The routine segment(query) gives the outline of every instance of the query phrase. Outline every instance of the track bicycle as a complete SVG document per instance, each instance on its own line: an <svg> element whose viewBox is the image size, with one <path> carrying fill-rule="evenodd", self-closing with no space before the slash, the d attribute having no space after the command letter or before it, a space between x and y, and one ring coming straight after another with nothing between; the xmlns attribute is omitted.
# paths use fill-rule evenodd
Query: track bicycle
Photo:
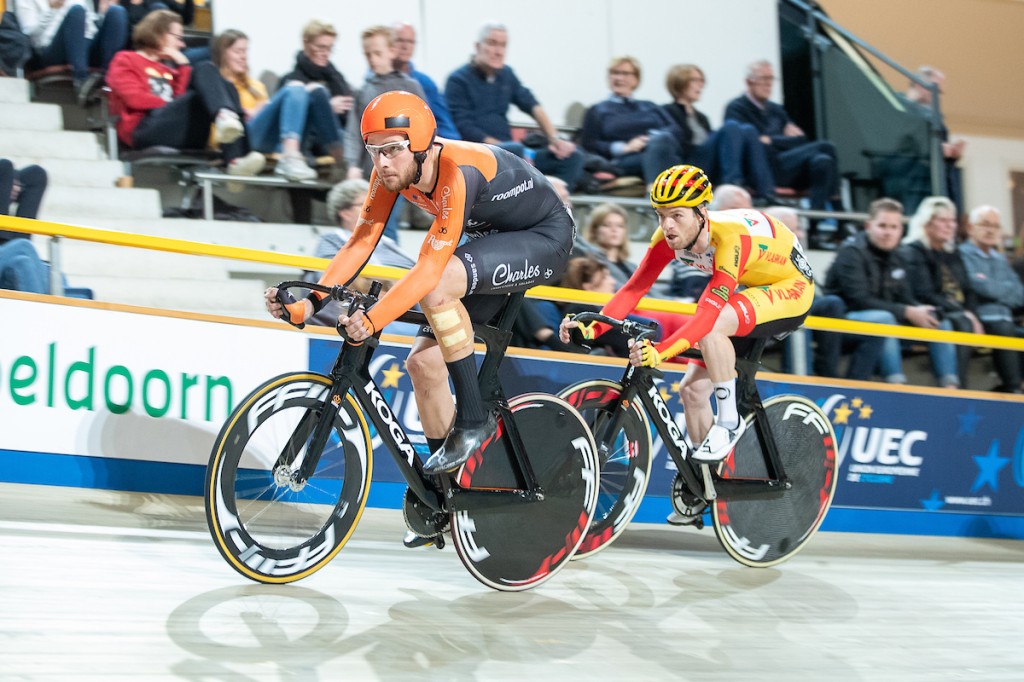
<svg viewBox="0 0 1024 682"><path fill-rule="evenodd" d="M634 517L646 490L652 463L651 423L677 469L671 491L671 502L683 525L704 528L704 513L709 510L714 531L725 552L742 564L755 567L772 566L799 552L820 526L830 506L836 485L836 438L831 423L819 407L804 397L793 395L776 396L762 402L755 379L763 351L770 339L754 339L749 351L737 356L737 408L748 426L732 452L721 464L709 466L691 459L693 448L666 404L654 380L664 375L654 368L627 366L620 381L588 380L567 387L558 394L583 414L594 434L602 470L597 514L575 558L592 555L612 543ZM598 313L583 312L572 319L585 324L594 321L607 323L638 342L653 335L655 328L633 320L621 321ZM700 349L690 349L681 356L701 360Z"/></svg>
<svg viewBox="0 0 1024 682"><path fill-rule="evenodd" d="M330 373L294 372L270 379L245 398L227 419L214 445L205 479L205 508L211 535L223 558L240 574L261 583L287 583L306 577L327 564L349 540L366 504L373 463L370 424L376 430L408 486L402 505L408 529L441 547L448 532L464 565L477 580L499 591L522 591L544 583L566 565L581 543L594 514L599 472L592 435L579 413L557 396L531 392L506 400L497 373L511 336L510 329L522 303L523 293L509 294L495 326L474 325L474 333L487 348L478 376L485 405L499 417L496 433L456 472L439 476L424 475L418 453L368 369L381 332L355 345L345 337ZM290 281L279 284L279 301L294 302L289 289L305 288L325 292L352 311L373 308L381 286L375 281L367 295L342 287ZM423 313L409 311L400 320L425 325Z"/></svg>

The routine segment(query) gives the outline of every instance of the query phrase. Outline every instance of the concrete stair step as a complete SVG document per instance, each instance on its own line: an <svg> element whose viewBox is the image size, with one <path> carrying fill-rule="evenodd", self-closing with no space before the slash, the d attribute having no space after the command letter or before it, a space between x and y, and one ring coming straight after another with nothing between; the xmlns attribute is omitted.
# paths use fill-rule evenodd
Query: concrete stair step
<svg viewBox="0 0 1024 682"><path fill-rule="evenodd" d="M46 169L50 186L112 188L123 173L123 167L120 161L98 160L61 159L47 158L35 155L26 156L8 156L18 169L35 163Z"/></svg>
<svg viewBox="0 0 1024 682"><path fill-rule="evenodd" d="M50 186L44 196L39 218L46 221L79 224L86 222L97 226L104 218L157 218L162 214L159 191L152 189L120 188L99 188Z"/></svg>
<svg viewBox="0 0 1024 682"><path fill-rule="evenodd" d="M11 103L0 101L0 119L4 124L4 129L11 131L63 131L63 114L60 106L53 104L21 103Z"/></svg>
<svg viewBox="0 0 1024 682"><path fill-rule="evenodd" d="M7 103L28 103L30 100L30 90L28 81L24 79L14 78L0 78L0 102Z"/></svg>
<svg viewBox="0 0 1024 682"><path fill-rule="evenodd" d="M87 277L69 277L72 286L88 287L93 289L95 300L122 304L147 306L161 309L197 312L216 313L227 310L250 311L253 317L264 311L263 286L260 282L240 280L207 280L172 278L141 279L129 277L92 275Z"/></svg>
<svg viewBox="0 0 1024 682"><path fill-rule="evenodd" d="M101 160L106 159L95 134L87 132L49 131L36 131L29 134L23 131L9 129L5 126L0 131L0 149L6 157L28 156L49 159L70 159Z"/></svg>

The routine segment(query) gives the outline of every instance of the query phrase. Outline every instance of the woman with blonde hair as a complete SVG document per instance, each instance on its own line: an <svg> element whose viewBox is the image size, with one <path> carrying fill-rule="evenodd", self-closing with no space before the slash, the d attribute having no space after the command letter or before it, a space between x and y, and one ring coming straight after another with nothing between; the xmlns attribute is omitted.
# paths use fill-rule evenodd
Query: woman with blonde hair
<svg viewBox="0 0 1024 682"><path fill-rule="evenodd" d="M603 203L594 208L590 213L584 233L585 240L594 248L594 256L607 267L615 281L620 285L626 282L635 270L635 265L628 261L629 253L629 220L627 212L617 204Z"/></svg>
<svg viewBox="0 0 1024 682"><path fill-rule="evenodd" d="M248 68L248 37L242 31L230 29L215 37L211 49L211 58L220 69L221 74L238 92L248 125L250 145L254 150L265 153L281 152L282 156L275 167L275 174L293 181L313 180L318 173L307 164L303 149L311 149L314 144L322 145L334 159L342 176L344 164L341 129L332 108L328 91L318 84L308 84L295 80L286 81L272 98L268 98L266 87L250 76Z"/></svg>
<svg viewBox="0 0 1024 682"><path fill-rule="evenodd" d="M933 306L937 317L942 321L939 328L970 333L984 333L983 325L973 311L977 302L969 280L967 270L956 244L957 221L955 204L946 197L934 196L922 200L909 222L909 228L899 252L906 265L907 276L915 299L921 303ZM958 373L961 387L965 387L972 347L957 345L956 350ZM948 344L933 344L940 347Z"/></svg>

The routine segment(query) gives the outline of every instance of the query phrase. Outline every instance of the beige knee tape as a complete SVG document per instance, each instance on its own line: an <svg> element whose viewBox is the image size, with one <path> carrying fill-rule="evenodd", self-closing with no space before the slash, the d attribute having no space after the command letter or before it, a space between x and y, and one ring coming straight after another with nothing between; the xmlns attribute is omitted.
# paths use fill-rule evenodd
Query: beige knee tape
<svg viewBox="0 0 1024 682"><path fill-rule="evenodd" d="M473 344L473 334L472 323L464 307L460 301L454 301L450 303L435 307L424 307L423 312L430 323L445 360L450 361L453 355Z"/></svg>

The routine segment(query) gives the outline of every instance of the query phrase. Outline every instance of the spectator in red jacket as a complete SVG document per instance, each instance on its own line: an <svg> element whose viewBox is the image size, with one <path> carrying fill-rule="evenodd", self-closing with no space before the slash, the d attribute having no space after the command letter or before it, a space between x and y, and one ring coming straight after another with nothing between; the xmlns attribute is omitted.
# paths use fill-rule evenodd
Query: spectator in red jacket
<svg viewBox="0 0 1024 682"><path fill-rule="evenodd" d="M111 111L120 117L117 124L118 138L128 147L139 149L156 146L164 146L180 149L204 149L213 123L215 138L229 163L229 173L236 175L252 175L262 170L264 158L256 152L249 153L237 91L226 82L212 63L203 61L193 67L183 53L182 23L179 15L167 10L156 10L147 15L136 27L133 33L134 51L120 51L112 61L106 78L112 92Z"/></svg>

